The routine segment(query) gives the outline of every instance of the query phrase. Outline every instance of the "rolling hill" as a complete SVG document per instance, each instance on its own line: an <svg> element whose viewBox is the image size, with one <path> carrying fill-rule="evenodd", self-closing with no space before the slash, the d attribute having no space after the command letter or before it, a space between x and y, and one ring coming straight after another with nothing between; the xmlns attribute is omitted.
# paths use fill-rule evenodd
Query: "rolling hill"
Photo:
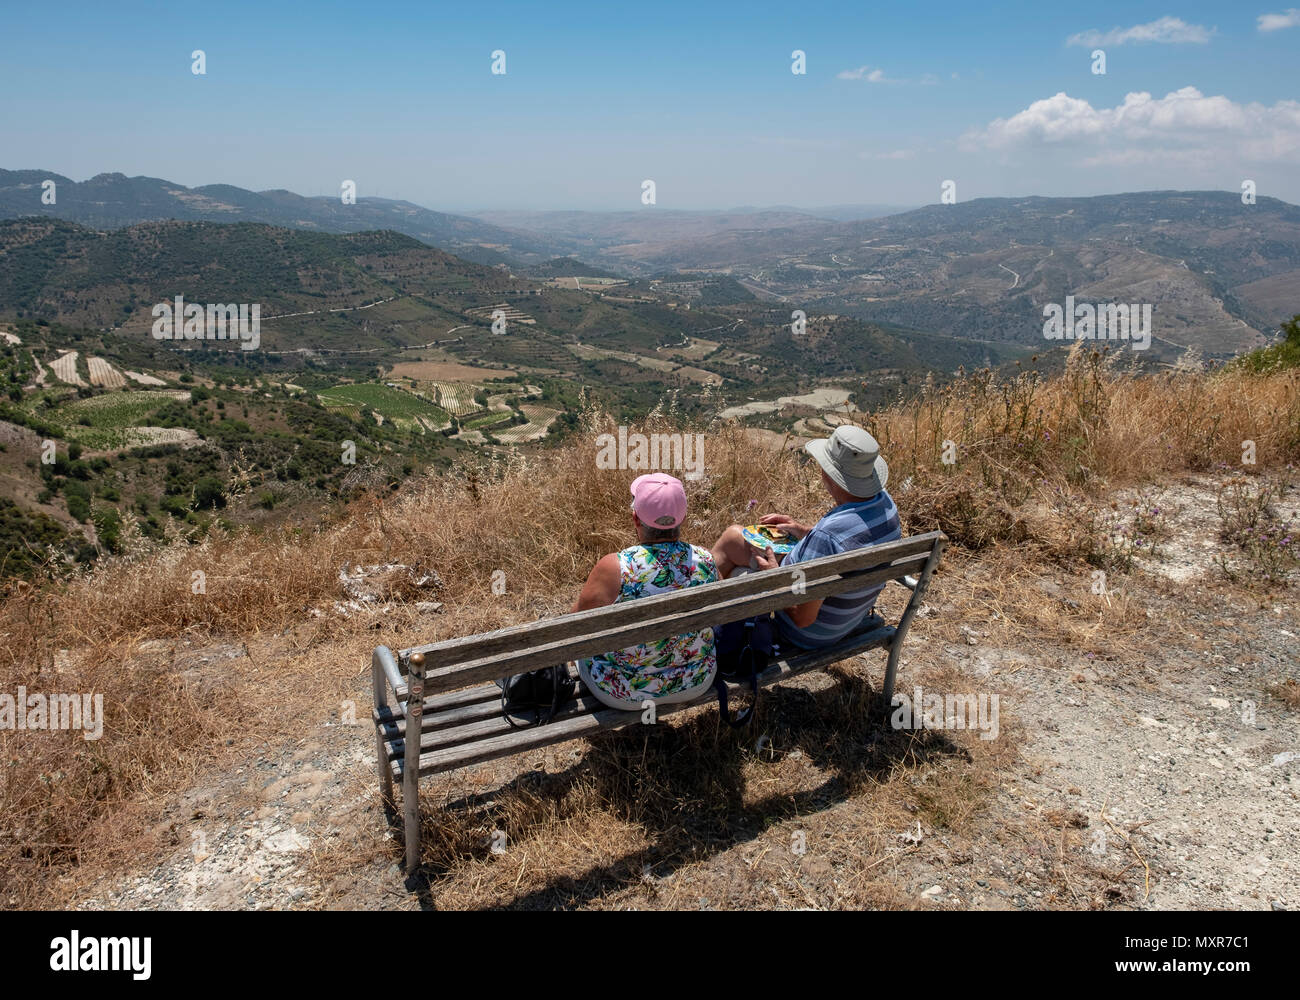
<svg viewBox="0 0 1300 1000"><path fill-rule="evenodd" d="M1042 306L1074 295L1078 300L1153 303L1157 338L1167 352L1194 346L1211 356L1227 356L1257 346L1300 306L1300 208L1268 197L1248 206L1228 192L1149 192L1084 198L981 199L953 205L934 205L889 217L844 223L812 223L765 231L737 230L660 245L607 250L593 259L611 268L610 256L651 273L668 269L731 274L756 293L798 306L963 337L1033 343L1042 340Z"/></svg>
<svg viewBox="0 0 1300 1000"><path fill-rule="evenodd" d="M150 222L104 232L58 220L25 218L0 223L0 315L107 331L150 345L154 304L174 301L260 304L263 328L257 357L238 359L245 366L292 354L349 357L369 363L390 360L412 347L436 347L466 362L571 375L586 372L595 385L617 389L662 385L660 350L691 337L708 337L743 358L767 354L773 343L790 340L790 312L756 298L742 283L725 276L677 274L627 290L557 288L464 260L392 231L333 235L248 223ZM785 364L771 377L744 363L718 370L724 380L744 383L779 376L784 391L802 379L885 368L949 370L988 354L985 346L951 338L929 336L921 352L908 330L880 328L845 315L837 327L848 340L819 351L778 352ZM645 363L609 365L610 358L578 358L566 347L579 344L599 352L639 352ZM873 347L855 360L846 346L865 336ZM497 311L509 318L505 336L492 333L492 317ZM181 341L175 348L192 350L199 345ZM687 381L704 380L688 371Z"/></svg>
<svg viewBox="0 0 1300 1000"><path fill-rule="evenodd" d="M436 212L405 201L365 197L344 205L340 197L305 197L286 190L251 191L223 183L192 188L162 179L104 172L81 183L47 170L0 170L0 218L37 217L70 221L98 229L115 229L150 221L169 220L222 222L252 222L330 233L392 230L483 263L497 263L512 255L524 260L554 257L558 249L537 235L506 230L471 217ZM49 179L55 182L55 205L42 204L42 184Z"/></svg>

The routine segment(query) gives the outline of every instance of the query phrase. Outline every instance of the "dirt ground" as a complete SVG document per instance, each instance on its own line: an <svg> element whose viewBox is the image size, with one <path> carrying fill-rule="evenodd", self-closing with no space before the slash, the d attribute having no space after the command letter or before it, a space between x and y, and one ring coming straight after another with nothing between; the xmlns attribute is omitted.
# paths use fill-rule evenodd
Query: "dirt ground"
<svg viewBox="0 0 1300 1000"><path fill-rule="evenodd" d="M195 688L276 677L289 661L347 665L300 711L286 698L299 734L235 741L200 770L188 791L146 803L147 829L130 869L81 873L65 887L67 904L85 908L589 908L1300 909L1300 716L1284 682L1300 677L1296 588L1253 589L1226 581L1212 561L1220 552L1210 479L1190 478L1161 490L1169 534L1156 552L1094 594L1092 572L1034 565L1005 552L947 559L909 636L897 690L998 695L997 739L973 730L883 730L876 700L884 657L876 652L766 694L759 723L738 740L719 728L710 705L653 728L563 744L424 782L427 868L413 882L402 875L400 831L390 830L377 795L367 649L383 633L325 640L312 647L297 631L246 645L150 644L140 655L167 657ZM888 618L901 608L901 590L881 602Z"/></svg>

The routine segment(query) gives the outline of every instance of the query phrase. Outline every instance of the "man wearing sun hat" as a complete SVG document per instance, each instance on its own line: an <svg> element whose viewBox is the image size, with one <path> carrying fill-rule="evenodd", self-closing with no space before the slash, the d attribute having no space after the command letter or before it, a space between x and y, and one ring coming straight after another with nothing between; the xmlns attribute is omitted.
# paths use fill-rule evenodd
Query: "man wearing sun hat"
<svg viewBox="0 0 1300 1000"><path fill-rule="evenodd" d="M761 569L794 564L901 538L901 528L897 508L885 488L889 470L874 436L858 426L840 425L829 438L809 441L804 448L819 464L822 482L836 505L811 528L782 513L764 515L759 523L779 528L799 541L779 563L773 550L761 553L745 539L741 526L729 526L713 548L714 561L724 579L738 568ZM870 613L883 584L861 590L810 601L776 612L777 636L784 641L804 650L831 645L853 632Z"/></svg>
<svg viewBox="0 0 1300 1000"><path fill-rule="evenodd" d="M639 476L631 485L631 525L638 543L598 560L572 609L576 612L719 580L710 549L680 541L680 527L688 512L683 482L662 472ZM578 661L582 682L594 696L609 707L640 711L647 698L660 704L687 701L709 692L717 669L713 631L706 627L683 635L641 643L625 649Z"/></svg>

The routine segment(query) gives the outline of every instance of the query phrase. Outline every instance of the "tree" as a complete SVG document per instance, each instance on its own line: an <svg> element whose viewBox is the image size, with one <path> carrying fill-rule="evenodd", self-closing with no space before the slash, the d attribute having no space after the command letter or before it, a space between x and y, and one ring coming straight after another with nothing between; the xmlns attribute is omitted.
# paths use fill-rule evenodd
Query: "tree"
<svg viewBox="0 0 1300 1000"><path fill-rule="evenodd" d="M196 509L221 508L225 507L224 485L221 480L214 476L204 476L195 483L194 490L194 505Z"/></svg>

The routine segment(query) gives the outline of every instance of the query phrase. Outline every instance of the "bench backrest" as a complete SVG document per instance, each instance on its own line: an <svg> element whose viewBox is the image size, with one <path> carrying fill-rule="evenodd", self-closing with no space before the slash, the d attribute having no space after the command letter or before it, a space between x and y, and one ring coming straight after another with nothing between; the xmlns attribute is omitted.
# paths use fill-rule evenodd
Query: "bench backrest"
<svg viewBox="0 0 1300 1000"><path fill-rule="evenodd" d="M426 696L583 657L589 657L650 640L666 638L709 625L716 625L922 573L933 556L936 560L946 537L936 531L734 578L544 620L401 650L398 657L402 674L408 674L411 654L423 653L423 692ZM394 685L399 699L407 693L404 685Z"/></svg>

